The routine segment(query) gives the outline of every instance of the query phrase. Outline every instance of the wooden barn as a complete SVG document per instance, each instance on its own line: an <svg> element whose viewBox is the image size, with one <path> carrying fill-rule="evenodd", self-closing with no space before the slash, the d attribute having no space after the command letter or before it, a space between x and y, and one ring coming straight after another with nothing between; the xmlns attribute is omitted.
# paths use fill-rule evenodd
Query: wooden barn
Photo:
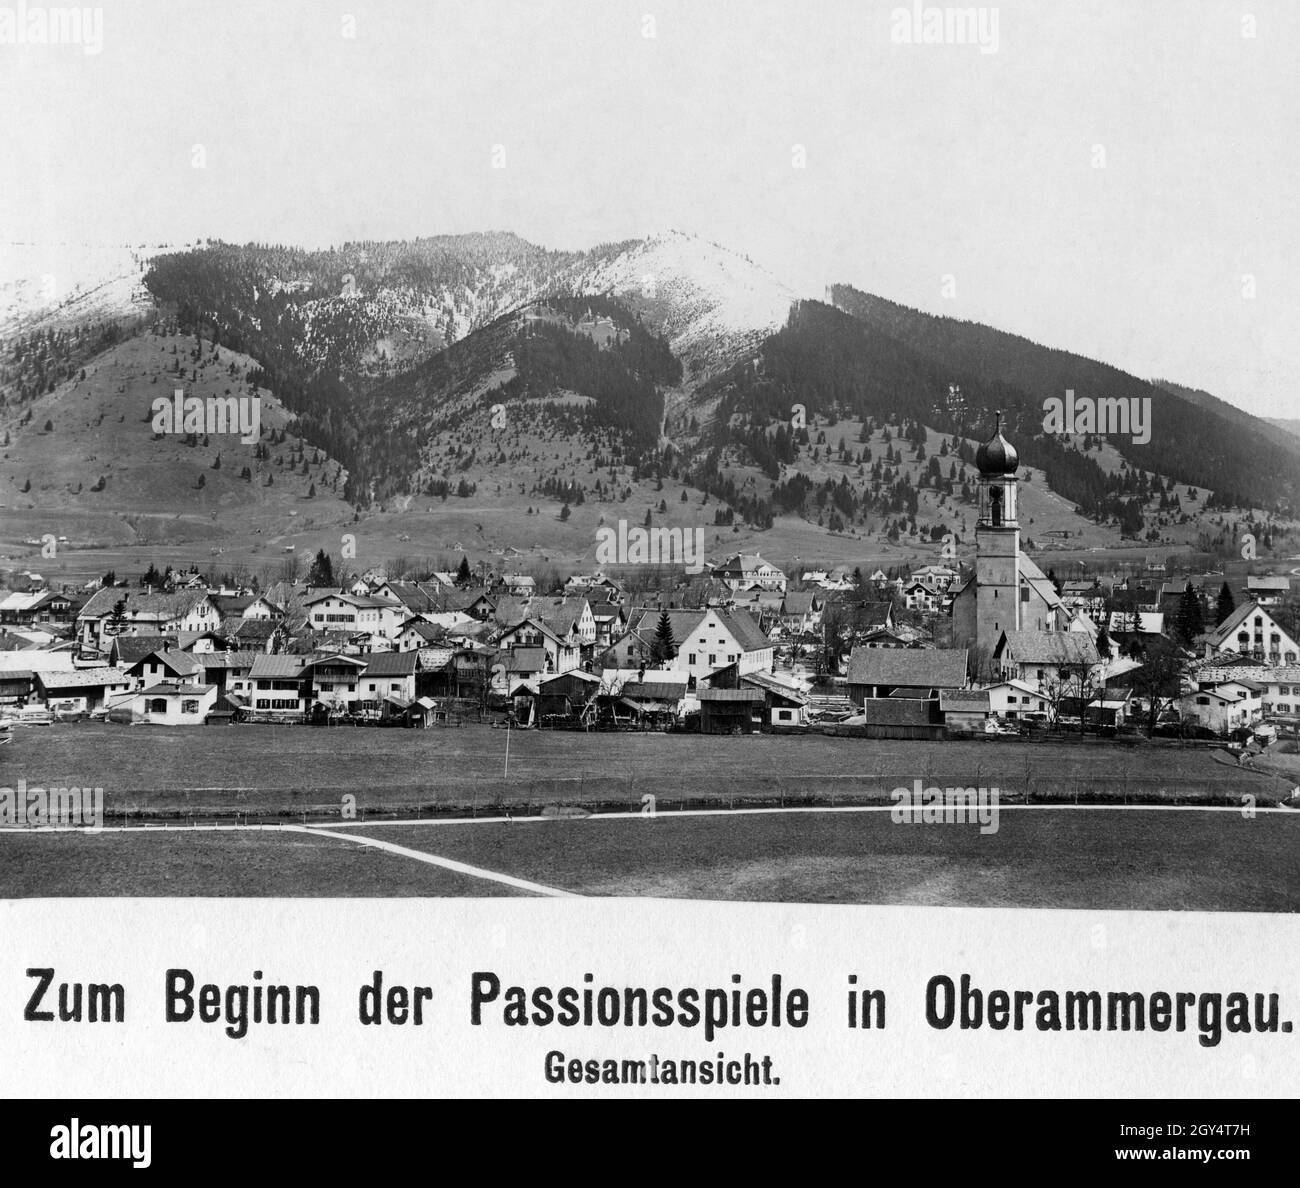
<svg viewBox="0 0 1300 1188"><path fill-rule="evenodd" d="M762 730L766 717L766 693L761 689L746 686L735 689L705 689L698 693L701 709L701 731L706 734L754 733Z"/></svg>

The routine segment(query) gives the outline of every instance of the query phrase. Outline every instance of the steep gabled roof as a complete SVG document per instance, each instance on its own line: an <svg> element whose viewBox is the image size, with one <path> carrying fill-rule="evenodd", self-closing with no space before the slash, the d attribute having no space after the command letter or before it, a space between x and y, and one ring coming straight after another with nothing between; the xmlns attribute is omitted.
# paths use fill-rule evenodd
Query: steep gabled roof
<svg viewBox="0 0 1300 1188"><path fill-rule="evenodd" d="M1080 632L1011 631L1004 633L995 650L995 657L1009 656L1014 662L1064 665L1097 664L1101 660L1095 642L1089 634Z"/></svg>
<svg viewBox="0 0 1300 1188"><path fill-rule="evenodd" d="M365 677L409 676L415 673L419 664L419 656L417 651L376 653L368 657L364 673Z"/></svg>
<svg viewBox="0 0 1300 1188"><path fill-rule="evenodd" d="M98 590L80 611L77 618L98 618L111 616L114 607L119 600L123 602L127 616L151 615L169 618L180 618L187 614L197 605L209 600L205 590L181 590L173 592L142 592L110 587Z"/></svg>
<svg viewBox="0 0 1300 1188"><path fill-rule="evenodd" d="M148 661L153 660L163 665L177 675L188 676L203 670L203 665L196 660L192 654L183 651L155 648L154 650L134 662L127 671L134 673L138 669L142 669Z"/></svg>
<svg viewBox="0 0 1300 1188"><path fill-rule="evenodd" d="M118 684L130 685L132 681L128 673L123 670L114 668L92 668L88 669L66 670L37 673L37 681L47 692L52 690L97 687Z"/></svg>
<svg viewBox="0 0 1300 1188"><path fill-rule="evenodd" d="M1213 644L1219 646L1250 617L1256 613L1262 614L1267 622L1280 631L1282 630L1268 610L1256 602L1251 601L1238 606L1223 622L1216 627L1207 631L1206 635Z"/></svg>
<svg viewBox="0 0 1300 1188"><path fill-rule="evenodd" d="M858 647L850 655L847 681L852 685L887 686L925 688L962 688L967 682L967 649L899 649Z"/></svg>
<svg viewBox="0 0 1300 1188"><path fill-rule="evenodd" d="M249 678L253 680L262 679L300 679L305 667L305 662L303 656L282 654L259 654L250 669Z"/></svg>

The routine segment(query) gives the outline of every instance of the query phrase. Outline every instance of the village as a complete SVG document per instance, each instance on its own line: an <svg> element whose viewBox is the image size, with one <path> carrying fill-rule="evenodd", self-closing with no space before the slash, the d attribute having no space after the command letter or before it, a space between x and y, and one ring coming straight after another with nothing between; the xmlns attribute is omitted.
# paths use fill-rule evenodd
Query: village
<svg viewBox="0 0 1300 1188"><path fill-rule="evenodd" d="M1235 745L1240 758L1300 729L1300 648L1293 630L1297 601L1289 576L1258 562L1181 575L1160 563L1143 572L1055 580L1022 551L1016 514L1017 453L999 432L978 451L980 497L975 556L893 570L784 570L755 554L736 554L691 573L660 566L651 571L575 573L542 589L538 576L471 567L420 575L373 570L338 578L323 550L306 578L255 589L216 583L195 570L96 582L93 590L55 590L31 570L13 577L0 600L0 730L89 719L162 726L243 723L438 727L490 721L524 729L687 731L709 734L807 733L918 740L1058 734L1216 739Z"/></svg>

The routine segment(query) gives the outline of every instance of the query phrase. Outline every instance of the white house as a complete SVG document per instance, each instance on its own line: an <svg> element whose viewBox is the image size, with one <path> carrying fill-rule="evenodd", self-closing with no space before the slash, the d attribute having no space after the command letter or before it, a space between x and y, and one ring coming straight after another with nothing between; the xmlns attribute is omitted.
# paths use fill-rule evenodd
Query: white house
<svg viewBox="0 0 1300 1188"><path fill-rule="evenodd" d="M396 638L408 616L406 608L395 600L356 595L339 591L331 591L317 594L303 600L310 626L317 631L332 632L363 633L390 641Z"/></svg>
<svg viewBox="0 0 1300 1188"><path fill-rule="evenodd" d="M690 687L700 678L730 664L739 664L739 674L773 671L774 646L746 611L709 608L702 610L667 610L676 654L658 667L671 671L687 673ZM632 611L629 629L610 649L617 667L632 668L641 663L651 666L661 611L652 607Z"/></svg>
<svg viewBox="0 0 1300 1188"><path fill-rule="evenodd" d="M78 638L83 647L99 650L105 646L105 638L115 634L138 635L164 635L178 632L215 630L220 626L221 615L204 590L180 590L173 592L141 592L115 587L98 590L76 616Z"/></svg>
<svg viewBox="0 0 1300 1188"><path fill-rule="evenodd" d="M499 648L507 652L522 650L541 650L544 659L541 671L556 674L563 673L579 666L581 654L581 641L574 635L562 637L542 620L530 617L506 628L494 640Z"/></svg>
<svg viewBox="0 0 1300 1188"><path fill-rule="evenodd" d="M189 653L178 649L164 648L156 650L127 668L126 672L137 680L140 688L148 688L163 683L172 683L196 685L202 683L205 671L202 662Z"/></svg>
<svg viewBox="0 0 1300 1188"><path fill-rule="evenodd" d="M744 554L738 553L726 559L714 569L714 576L723 582L733 591L757 588L785 592L787 581L785 573L756 554Z"/></svg>
<svg viewBox="0 0 1300 1188"><path fill-rule="evenodd" d="M1300 646L1259 603L1251 602L1238 607L1219 625L1206 633L1205 639L1214 651L1254 657L1267 663L1293 665L1300 661Z"/></svg>
<svg viewBox="0 0 1300 1188"><path fill-rule="evenodd" d="M168 681L155 684L138 692L130 702L133 719L153 724L178 726L203 724L206 715L214 709L219 691L215 685Z"/></svg>
<svg viewBox="0 0 1300 1188"><path fill-rule="evenodd" d="M1179 698L1178 707L1184 721L1192 721L1201 726L1221 734L1229 732L1239 727L1249 726L1262 719L1262 699L1263 687L1243 678L1223 682L1212 687L1206 686Z"/></svg>
<svg viewBox="0 0 1300 1188"><path fill-rule="evenodd" d="M1031 714L1050 714L1051 701L1027 682L1011 679L981 687L989 696L990 713L1010 721L1020 720Z"/></svg>
<svg viewBox="0 0 1300 1188"><path fill-rule="evenodd" d="M258 714L289 715L302 714L306 708L304 693L304 672L306 667L302 658L297 656L276 654L258 654L249 671L247 682L252 710Z"/></svg>

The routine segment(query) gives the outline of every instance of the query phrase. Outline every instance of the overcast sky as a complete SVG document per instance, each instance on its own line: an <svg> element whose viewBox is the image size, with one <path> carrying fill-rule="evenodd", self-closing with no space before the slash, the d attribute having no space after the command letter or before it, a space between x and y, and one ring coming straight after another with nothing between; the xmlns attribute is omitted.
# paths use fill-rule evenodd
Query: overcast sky
<svg viewBox="0 0 1300 1188"><path fill-rule="evenodd" d="M138 0L103 5L103 48L0 44L0 238L31 241L156 242L208 237L312 244L504 228L547 246L576 248L677 227L743 251L812 297L837 280L934 312L981 320L1126 367L1203 387L1262 415L1300 417L1300 222L1296 215L1300 113L1300 4L1285 0L997 4L995 53L975 45L895 43L896 5L865 0L522 0L369 0L194 3ZM505 168L493 168L493 146L503 146Z"/></svg>

